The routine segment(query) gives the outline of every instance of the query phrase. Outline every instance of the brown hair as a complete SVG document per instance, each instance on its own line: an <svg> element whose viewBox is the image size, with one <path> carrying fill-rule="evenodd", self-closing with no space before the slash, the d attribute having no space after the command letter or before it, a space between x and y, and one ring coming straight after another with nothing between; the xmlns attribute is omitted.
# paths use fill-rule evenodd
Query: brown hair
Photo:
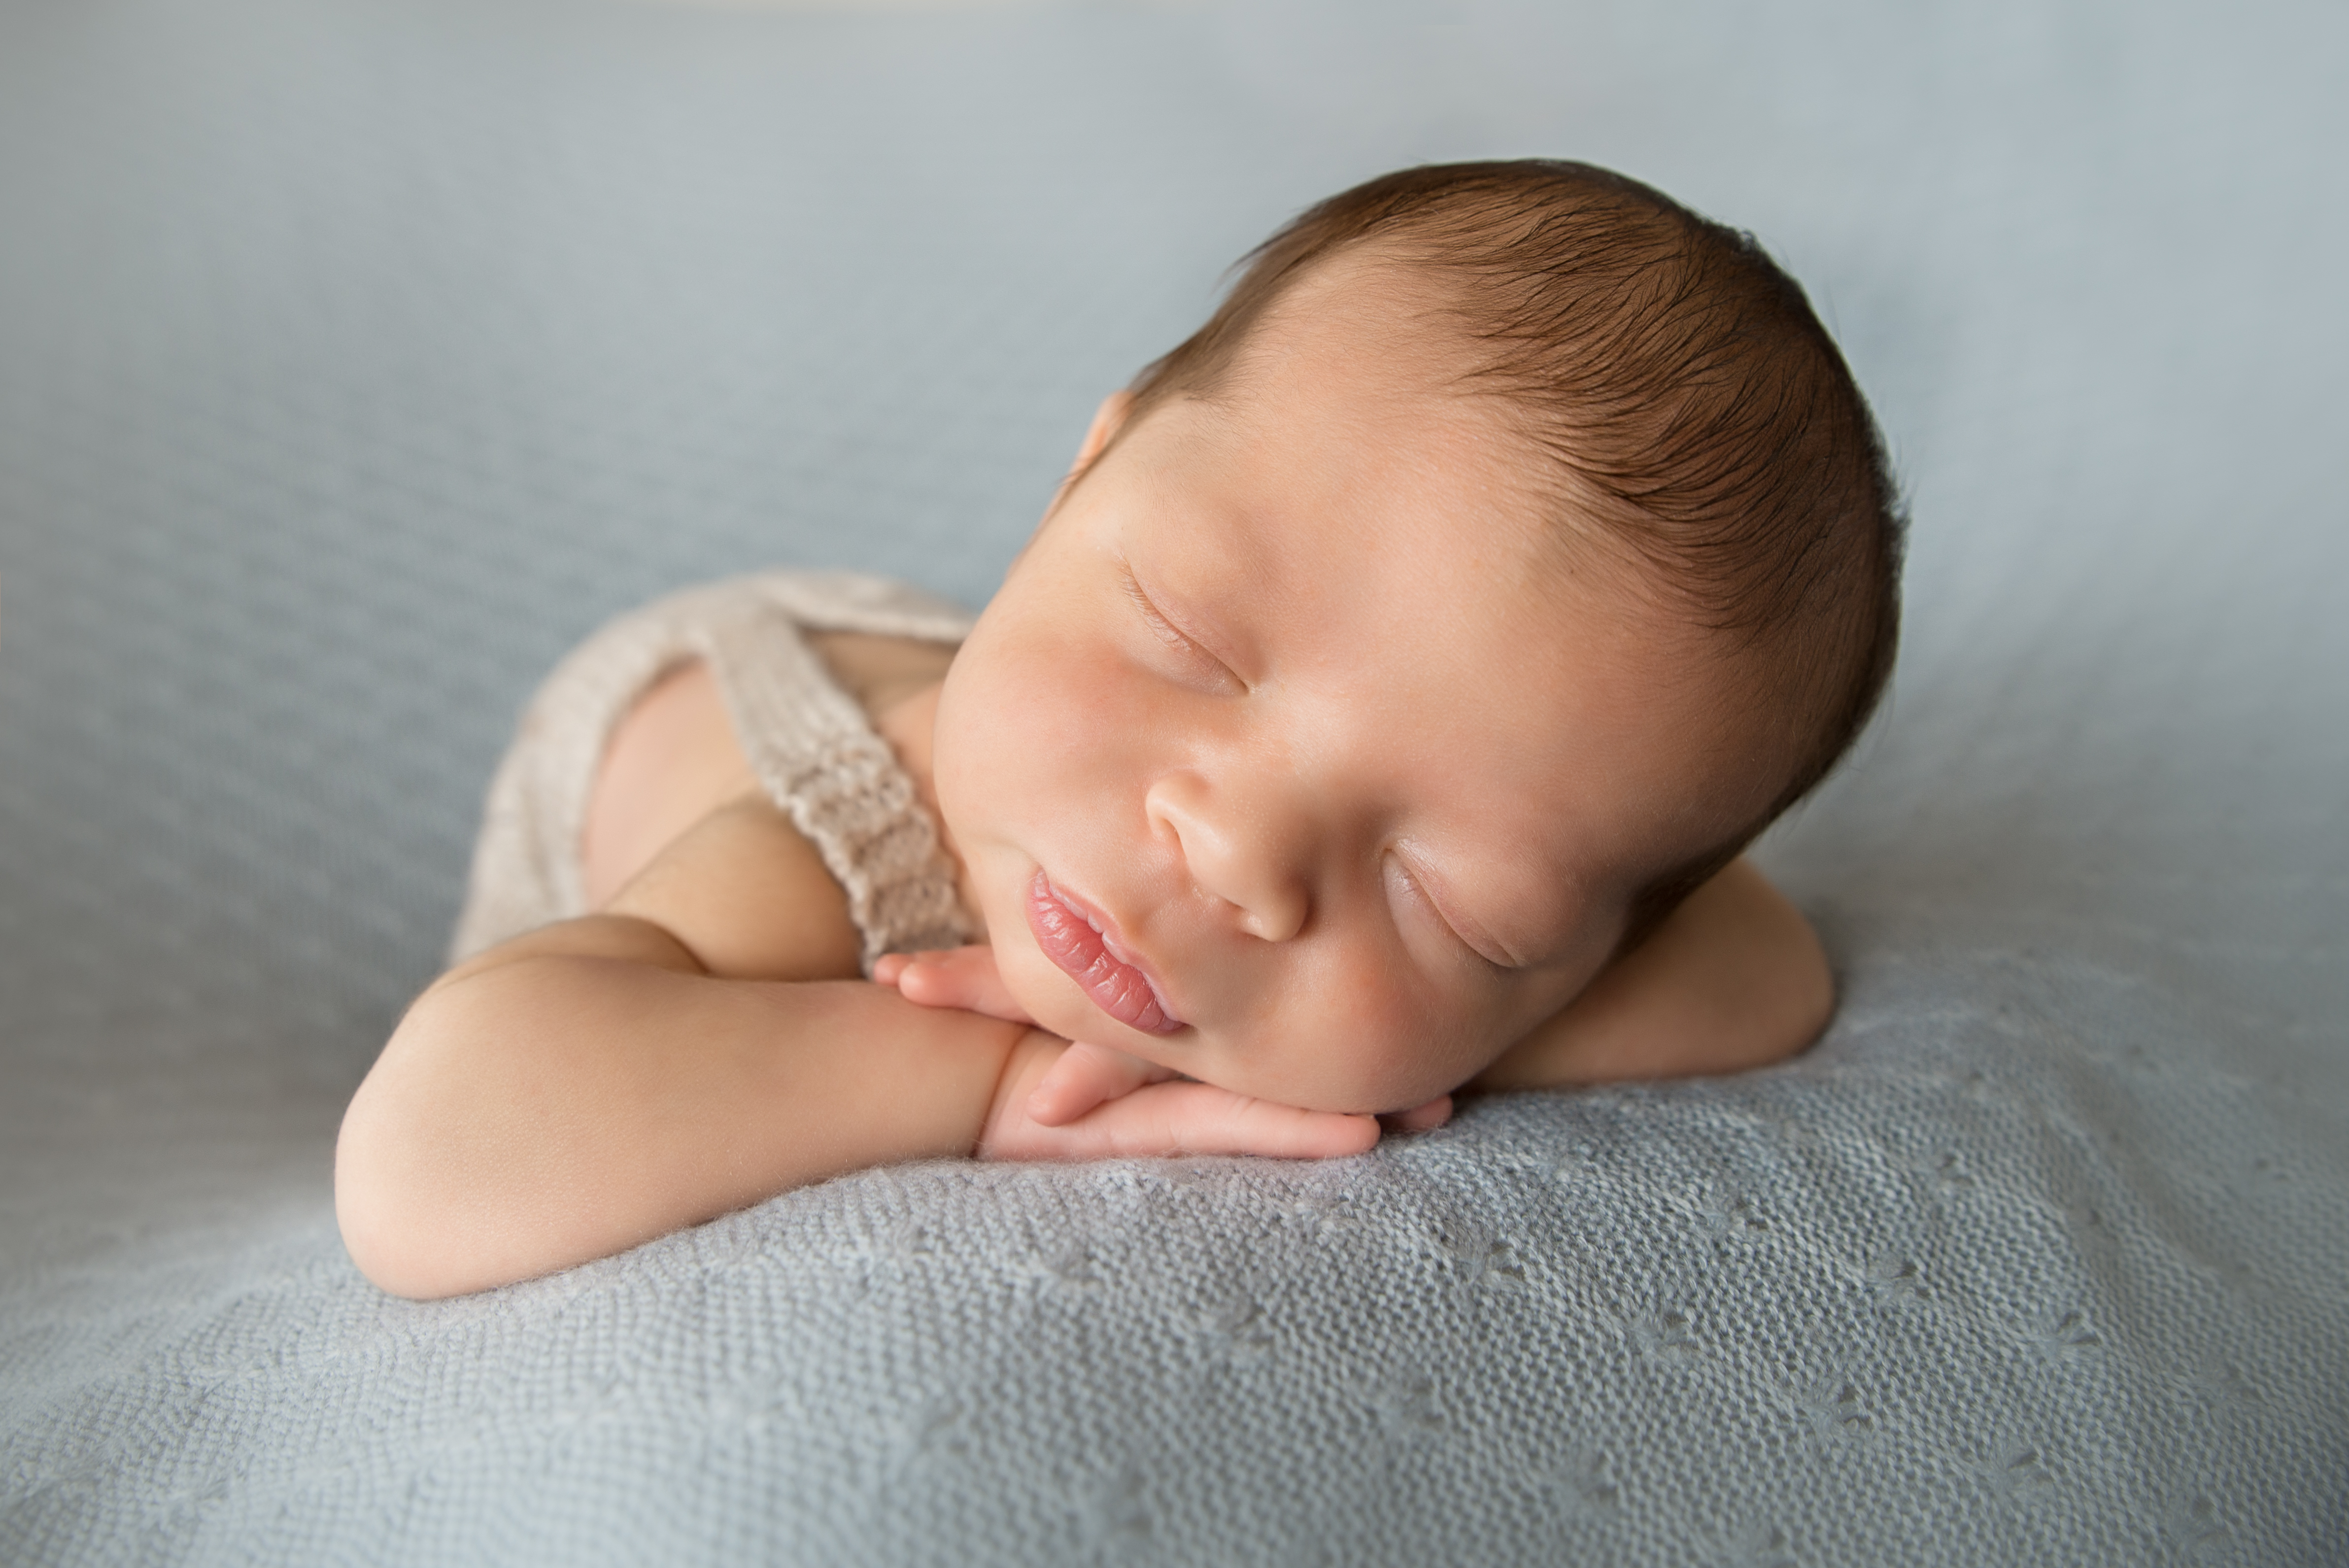
<svg viewBox="0 0 2349 1568"><path fill-rule="evenodd" d="M1626 942L1642 936L1834 767L1876 706L1894 660L1904 519L1879 433L1845 362L1797 286L1748 234L1701 217L1645 185L1589 164L1529 160L1419 167L1378 178L1309 208L1243 260L1237 281L1200 330L1137 376L1125 430L1172 398L1214 396L1271 307L1315 266L1363 244L1436 281L1481 360L1471 389L1502 395L1552 463L1570 527L1596 524L1632 552L1701 624L1734 640L1751 692L1783 714L1786 784L1762 815L1731 838L1653 880L1634 902Z"/></svg>

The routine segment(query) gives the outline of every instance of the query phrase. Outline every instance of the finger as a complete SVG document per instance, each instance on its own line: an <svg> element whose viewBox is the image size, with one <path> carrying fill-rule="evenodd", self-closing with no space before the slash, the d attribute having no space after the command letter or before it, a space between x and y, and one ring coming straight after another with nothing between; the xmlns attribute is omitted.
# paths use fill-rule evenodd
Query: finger
<svg viewBox="0 0 2349 1568"><path fill-rule="evenodd" d="M1446 1095L1408 1110L1380 1117L1383 1124L1394 1130L1404 1131L1424 1131L1444 1126L1448 1122L1454 1108L1452 1097Z"/></svg>
<svg viewBox="0 0 2349 1568"><path fill-rule="evenodd" d="M904 964L895 967L895 981L901 994L922 1006L959 1008L1013 1022L1032 1023L1002 981L990 948L979 944L962 948L911 954Z"/></svg>
<svg viewBox="0 0 2349 1568"><path fill-rule="evenodd" d="M900 952L883 953L874 962L872 978L875 983L894 987L906 967L911 963L913 955Z"/></svg>
<svg viewBox="0 0 2349 1568"><path fill-rule="evenodd" d="M1309 1111L1240 1096L1206 1085L1185 1082L1150 1085L1102 1106L1062 1130L1073 1148L1065 1158L1161 1157L1185 1154L1250 1155L1294 1158L1336 1158L1363 1153L1377 1143L1381 1129L1375 1116Z"/></svg>
<svg viewBox="0 0 2349 1568"><path fill-rule="evenodd" d="M1086 1043L1073 1043L1055 1062L1029 1097L1024 1107L1030 1118L1045 1127L1059 1127L1072 1122L1106 1102L1123 1096L1145 1085L1171 1076L1171 1072L1129 1054Z"/></svg>

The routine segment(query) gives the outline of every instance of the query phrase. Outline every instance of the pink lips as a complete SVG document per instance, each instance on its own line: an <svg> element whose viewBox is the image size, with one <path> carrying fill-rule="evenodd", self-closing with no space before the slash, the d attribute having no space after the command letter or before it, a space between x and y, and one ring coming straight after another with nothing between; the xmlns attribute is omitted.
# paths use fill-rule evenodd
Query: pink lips
<svg viewBox="0 0 2349 1568"><path fill-rule="evenodd" d="M1104 930L1100 919L1058 891L1040 868L1031 883L1028 903L1029 924L1040 950L1076 981L1104 1012L1128 1026L1152 1033L1171 1033L1185 1027L1161 1002L1146 973L1114 951L1114 934Z"/></svg>

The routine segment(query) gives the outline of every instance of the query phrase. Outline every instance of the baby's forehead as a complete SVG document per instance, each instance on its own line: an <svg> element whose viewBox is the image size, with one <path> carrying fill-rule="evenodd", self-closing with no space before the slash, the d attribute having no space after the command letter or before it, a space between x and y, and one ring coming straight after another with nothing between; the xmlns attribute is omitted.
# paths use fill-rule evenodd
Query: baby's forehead
<svg viewBox="0 0 2349 1568"><path fill-rule="evenodd" d="M1457 487L1511 497L1529 543L1605 556L1618 567L1640 564L1614 528L1601 525L1591 510L1595 500L1559 456L1555 423L1498 366L1492 344L1479 337L1452 287L1401 260L1369 253L1329 258L1273 301L1219 376L1188 395L1222 421L1224 436L1237 444L1293 438L1295 431L1352 427L1365 431L1380 462L1445 462Z"/></svg>
<svg viewBox="0 0 2349 1568"><path fill-rule="evenodd" d="M1375 244L1362 244L1319 260L1281 290L1250 326L1232 364L1238 380L1287 355L1321 353L1353 358L1414 392L1460 391L1462 380L1489 358L1462 306L1461 289L1440 273Z"/></svg>

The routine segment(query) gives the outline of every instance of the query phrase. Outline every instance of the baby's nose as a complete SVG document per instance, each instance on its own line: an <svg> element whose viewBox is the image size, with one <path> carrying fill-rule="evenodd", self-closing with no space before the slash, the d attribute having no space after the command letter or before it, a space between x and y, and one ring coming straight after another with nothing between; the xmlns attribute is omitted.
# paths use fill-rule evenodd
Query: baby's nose
<svg viewBox="0 0 2349 1568"><path fill-rule="evenodd" d="M1260 793L1216 789L1195 774L1169 774L1151 787L1145 808L1154 830L1172 834L1195 887L1236 909L1241 930L1267 941L1286 941L1300 932L1310 910L1310 894L1301 867L1302 826Z"/></svg>

